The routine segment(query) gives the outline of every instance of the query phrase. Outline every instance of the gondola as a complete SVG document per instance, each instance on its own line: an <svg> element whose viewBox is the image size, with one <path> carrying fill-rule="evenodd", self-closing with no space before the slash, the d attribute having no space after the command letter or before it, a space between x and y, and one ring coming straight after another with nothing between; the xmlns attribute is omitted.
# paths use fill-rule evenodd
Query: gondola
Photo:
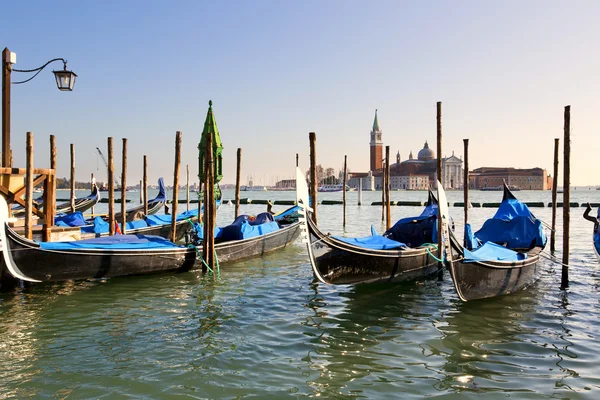
<svg viewBox="0 0 600 400"><path fill-rule="evenodd" d="M159 192L155 198L148 201L147 203L148 215L156 214L159 210L167 204L167 200L163 177L158 179ZM144 204L140 205L132 208L125 211L126 213L126 220L133 219L136 213L144 212ZM118 222L121 218L121 213L116 213L115 218Z"/></svg>
<svg viewBox="0 0 600 400"><path fill-rule="evenodd" d="M38 282L75 280L146 274L164 272L182 272L202 267L202 260L197 257L201 252L201 246L186 246L174 244L163 238L157 236L137 235L118 235L78 241L64 242L37 242L23 238L12 230L8 224L8 207L4 198L0 196L0 236L4 261L8 270L14 277L25 281ZM215 244L215 250L220 263L226 263L257 256L288 246L295 240L299 233L299 222L293 222L288 219L279 229L270 233L246 239Z"/></svg>
<svg viewBox="0 0 600 400"><path fill-rule="evenodd" d="M83 198L76 199L74 200L75 212L80 212L82 213L88 210L97 204L100 199L100 194L98 188L94 183L91 194ZM64 202L56 206L56 214L66 213L70 213L72 211L70 202ZM24 212L24 207L20 206L14 206L11 211L15 217L23 216ZM35 200L39 208L43 203L43 197Z"/></svg>
<svg viewBox="0 0 600 400"><path fill-rule="evenodd" d="M457 238L453 236L451 241L455 259L449 266L456 292L461 300L466 301L495 297L519 291L535 282L538 277L538 267L540 256L547 242L541 221L534 216L526 205L518 200L506 185L504 185L503 199L495 215L484 223L481 229L473 234L469 223L465 227L465 246L462 246Z"/></svg>
<svg viewBox="0 0 600 400"><path fill-rule="evenodd" d="M437 233L438 203L430 192L429 199L423 212L418 217L401 219L385 235L377 235L373 232L371 236L359 238L344 238L322 233L312 219L312 210L308 205L309 196L304 174L297 168L297 198L305 216L301 221L303 239L306 243L310 260L315 278L320 282L328 284L351 284L406 281L424 277L439 271L440 263L436 260L437 248Z"/></svg>

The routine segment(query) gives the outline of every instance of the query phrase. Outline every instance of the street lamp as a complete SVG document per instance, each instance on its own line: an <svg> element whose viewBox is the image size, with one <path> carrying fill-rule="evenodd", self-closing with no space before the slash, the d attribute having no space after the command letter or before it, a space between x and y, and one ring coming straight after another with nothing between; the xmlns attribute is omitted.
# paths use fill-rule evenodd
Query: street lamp
<svg viewBox="0 0 600 400"><path fill-rule="evenodd" d="M36 73L26 80L15 82L11 84L22 84L28 82L37 76L46 66L55 61L63 61L63 70L53 71L56 81L58 89L62 91L72 91L77 75L73 72L67 70L67 61L62 58L56 58L49 61L40 67L29 70L20 70L12 68L12 64L16 64L16 54L9 51L6 47L2 54L2 167L12 167L12 154L10 148L10 104L11 72Z"/></svg>

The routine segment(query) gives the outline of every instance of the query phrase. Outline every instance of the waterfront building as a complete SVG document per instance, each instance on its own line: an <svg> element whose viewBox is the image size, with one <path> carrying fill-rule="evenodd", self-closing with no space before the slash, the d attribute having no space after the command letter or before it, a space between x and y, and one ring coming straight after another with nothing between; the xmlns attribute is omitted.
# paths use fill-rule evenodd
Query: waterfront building
<svg viewBox="0 0 600 400"><path fill-rule="evenodd" d="M546 170L541 168L534 168L524 169L508 167L481 167L471 171L469 175L469 186L473 189L480 189L501 188L504 182L512 188L524 190L551 190L553 182L552 177L548 175Z"/></svg>
<svg viewBox="0 0 600 400"><path fill-rule="evenodd" d="M370 170L369 172L364 172L350 173L347 182L347 186L353 189L357 189L358 190L362 180L362 190L371 191L375 190L375 178Z"/></svg>

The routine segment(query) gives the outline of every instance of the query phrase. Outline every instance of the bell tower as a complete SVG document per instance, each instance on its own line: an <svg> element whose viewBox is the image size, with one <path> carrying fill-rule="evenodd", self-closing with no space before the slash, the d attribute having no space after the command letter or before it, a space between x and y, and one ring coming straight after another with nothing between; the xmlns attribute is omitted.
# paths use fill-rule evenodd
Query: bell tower
<svg viewBox="0 0 600 400"><path fill-rule="evenodd" d="M378 121L377 110L375 112L375 116L372 130L370 134L370 171L374 171L382 168L382 157L383 155L382 150L383 146L382 137L382 133L380 129Z"/></svg>

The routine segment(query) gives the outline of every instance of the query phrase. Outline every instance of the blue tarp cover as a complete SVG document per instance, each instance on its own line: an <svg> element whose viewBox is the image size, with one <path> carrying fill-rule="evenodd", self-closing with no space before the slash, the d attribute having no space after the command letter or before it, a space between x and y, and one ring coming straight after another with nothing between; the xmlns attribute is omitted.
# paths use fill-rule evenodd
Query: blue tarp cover
<svg viewBox="0 0 600 400"><path fill-rule="evenodd" d="M179 248L183 247L175 244L159 236L141 235L116 235L78 241L64 242L44 242L40 243L40 247L45 250L65 250L88 249L141 249Z"/></svg>
<svg viewBox="0 0 600 400"><path fill-rule="evenodd" d="M396 222L392 228L391 228L382 235L378 235L373 225L371 227L371 236L354 238L332 236L336 239L358 247L374 250L387 250L401 248L418 247L426 243L437 242L437 222L438 206L435 202L426 206L419 216L404 218Z"/></svg>
<svg viewBox="0 0 600 400"><path fill-rule="evenodd" d="M86 225L87 223L81 212L76 212L74 213L66 214L62 214L55 217L55 226L64 226L73 227Z"/></svg>
<svg viewBox="0 0 600 400"><path fill-rule="evenodd" d="M492 219L488 219L484 224L480 230L474 234L483 243L490 241L500 244L506 244L507 248L518 249L531 248L535 246L543 246L546 242L546 237L540 220L531 221L531 217L519 216L510 220Z"/></svg>
<svg viewBox="0 0 600 400"><path fill-rule="evenodd" d="M149 227L150 226L169 224L172 222L172 215L149 215L145 217L145 219ZM198 216L198 209L196 208L177 215L176 221L180 221Z"/></svg>
<svg viewBox="0 0 600 400"><path fill-rule="evenodd" d="M532 219L536 219L535 218L530 211L526 204L522 203L517 199L512 198L505 200L503 200L493 218L496 219L506 220L510 220L516 217L527 217Z"/></svg>
<svg viewBox="0 0 600 400"><path fill-rule="evenodd" d="M126 229L128 230L133 229L137 229L147 227L150 225L144 220L136 220L134 221L126 222ZM121 224L118 225L121 227Z"/></svg>
<svg viewBox="0 0 600 400"><path fill-rule="evenodd" d="M596 250L600 255L600 233L598 232L596 232L593 237L594 239L594 245L596 249Z"/></svg>
<svg viewBox="0 0 600 400"><path fill-rule="evenodd" d="M401 248L406 248L407 246L403 243L398 242L387 238L383 236L378 235L376 236L371 236L356 238L348 238L344 237L334 236L332 237L338 240L358 247L375 250L387 250Z"/></svg>
<svg viewBox="0 0 600 400"><path fill-rule="evenodd" d="M95 233L99 234L102 233L109 232L109 224L100 217L99 216L94 218L94 221L92 225L88 225L84 226L81 227L81 232L90 233Z"/></svg>
<svg viewBox="0 0 600 400"><path fill-rule="evenodd" d="M527 206L514 197L511 197L502 201L493 218L486 220L480 230L473 235L483 243L490 241L495 243L504 245L508 248L513 249L528 249L537 246L544 246L547 239L545 235L541 221L535 218Z"/></svg>
<svg viewBox="0 0 600 400"><path fill-rule="evenodd" d="M472 228L470 224L465 225L465 239L464 237L466 248L472 250L477 248L480 244L478 240L473 233Z"/></svg>
<svg viewBox="0 0 600 400"><path fill-rule="evenodd" d="M297 218L300 216L299 211L300 211L300 207L298 206L294 206L274 216L274 219L277 221L282 220L288 218Z"/></svg>
<svg viewBox="0 0 600 400"><path fill-rule="evenodd" d="M382 235L385 237L401 243L405 243L407 247L417 247L427 243L437 243L437 224L438 204L429 204L419 216L404 218L396 222L396 224Z"/></svg>
<svg viewBox="0 0 600 400"><path fill-rule="evenodd" d="M194 228L196 231L197 235L199 239L203 239L204 237L204 229L203 225L197 222L194 223ZM221 227L215 227L214 232L214 238L219 238L221 237L222 229Z"/></svg>
<svg viewBox="0 0 600 400"><path fill-rule="evenodd" d="M224 241L241 240L259 236L278 230L279 226L277 222L268 222L257 225L251 225L247 220L243 220L241 223L233 224L222 228L221 233L219 237Z"/></svg>
<svg viewBox="0 0 600 400"><path fill-rule="evenodd" d="M464 248L464 263L482 262L489 261L518 261L526 259L528 255L517 252L491 242L487 242L475 250L471 251Z"/></svg>

